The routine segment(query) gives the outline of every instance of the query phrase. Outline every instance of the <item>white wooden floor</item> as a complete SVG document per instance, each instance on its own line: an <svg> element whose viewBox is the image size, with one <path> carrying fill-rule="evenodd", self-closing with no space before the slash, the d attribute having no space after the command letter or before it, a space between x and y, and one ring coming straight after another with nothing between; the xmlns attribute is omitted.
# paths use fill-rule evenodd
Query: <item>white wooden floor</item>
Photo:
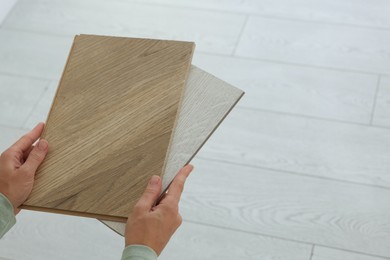
<svg viewBox="0 0 390 260"><path fill-rule="evenodd" d="M74 34L88 33L196 41L197 45L194 64L245 90L246 96L193 161L197 169L189 180L181 205L184 223L159 259L354 260L390 260L390 0L110 0L19 0L0 28L0 151L46 116L66 59ZM96 220L90 219L24 211L18 217L18 223L0 242L0 259L119 259L124 240Z"/></svg>

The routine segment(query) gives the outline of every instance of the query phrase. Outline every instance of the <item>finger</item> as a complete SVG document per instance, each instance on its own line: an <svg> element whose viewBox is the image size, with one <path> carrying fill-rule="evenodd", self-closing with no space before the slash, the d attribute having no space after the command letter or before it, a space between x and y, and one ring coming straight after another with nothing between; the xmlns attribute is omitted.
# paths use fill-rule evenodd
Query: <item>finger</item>
<svg viewBox="0 0 390 260"><path fill-rule="evenodd" d="M183 191L185 182L189 175L192 171L193 170L193 166L192 165L188 165L184 167L183 167L178 174L177 174L169 188L167 197L168 196L170 197L174 197L178 202L180 199L181 195Z"/></svg>
<svg viewBox="0 0 390 260"><path fill-rule="evenodd" d="M28 148L28 150L23 153L23 159L25 162L31 152L35 146L30 146L32 147Z"/></svg>
<svg viewBox="0 0 390 260"><path fill-rule="evenodd" d="M12 146L11 145L11 149L19 151L24 151L22 152L28 151L28 150L41 135L43 131L44 127L44 123L39 123L33 130L26 134L21 138Z"/></svg>
<svg viewBox="0 0 390 260"><path fill-rule="evenodd" d="M41 139L38 143L32 150L27 158L25 162L20 168L26 172L28 173L35 174L36 171L39 166L43 161L48 151L48 143L45 139Z"/></svg>
<svg viewBox="0 0 390 260"><path fill-rule="evenodd" d="M159 196L160 193L162 188L161 178L159 176L155 175L150 179L150 180L142 196L137 203L136 207L142 210L143 211L150 211L154 205L154 203Z"/></svg>

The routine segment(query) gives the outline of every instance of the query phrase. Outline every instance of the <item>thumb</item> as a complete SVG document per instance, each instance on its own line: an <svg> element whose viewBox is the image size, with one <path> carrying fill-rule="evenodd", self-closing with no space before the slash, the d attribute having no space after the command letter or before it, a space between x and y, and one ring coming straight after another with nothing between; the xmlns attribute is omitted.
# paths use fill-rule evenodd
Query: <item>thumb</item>
<svg viewBox="0 0 390 260"><path fill-rule="evenodd" d="M142 196L139 200L136 205L137 208L142 210L143 211L150 211L153 206L155 201L156 201L160 194L162 187L161 179L158 175L154 175L150 180Z"/></svg>
<svg viewBox="0 0 390 260"><path fill-rule="evenodd" d="M25 172L35 174L36 171L39 166L43 161L45 158L48 151L48 143L45 139L41 139L38 143L32 150L21 168L23 168Z"/></svg>

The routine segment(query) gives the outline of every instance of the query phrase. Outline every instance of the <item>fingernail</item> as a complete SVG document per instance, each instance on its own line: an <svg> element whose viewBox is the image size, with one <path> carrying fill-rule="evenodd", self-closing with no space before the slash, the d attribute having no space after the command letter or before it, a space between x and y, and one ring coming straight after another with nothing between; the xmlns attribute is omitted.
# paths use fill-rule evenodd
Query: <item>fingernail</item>
<svg viewBox="0 0 390 260"><path fill-rule="evenodd" d="M150 181L150 184L153 185L158 184L160 178L158 177L160 176L155 175L153 176L152 177Z"/></svg>
<svg viewBox="0 0 390 260"><path fill-rule="evenodd" d="M39 141L38 144L38 148L43 151L46 151L48 147L48 142L45 140L43 139Z"/></svg>

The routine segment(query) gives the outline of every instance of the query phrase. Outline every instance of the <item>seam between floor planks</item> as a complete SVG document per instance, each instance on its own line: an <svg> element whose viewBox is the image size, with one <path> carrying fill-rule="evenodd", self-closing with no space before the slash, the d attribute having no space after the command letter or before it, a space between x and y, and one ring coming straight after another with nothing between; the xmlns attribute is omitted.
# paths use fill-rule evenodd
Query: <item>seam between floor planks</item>
<svg viewBox="0 0 390 260"><path fill-rule="evenodd" d="M287 115L293 117L298 117L312 119L320 120L330 122L347 124L360 126L371 127L382 129L389 129L390 131L390 127L383 126L367 123L367 124L350 121L334 119L330 118L320 117L301 114L278 111L269 109L257 108L248 107L244 105L245 106L243 106L239 104L236 106L244 109L258 111L283 115ZM55 81L54 79L34 76L25 75L9 73L10 72L4 72L0 71L0 75L4 75L8 76L28 78L33 79L44 80L48 80L52 82ZM374 110L376 103L377 97L379 90L379 84L380 82L377 83L376 93L373 102ZM388 75L376 74L371 74L369 75L374 75L380 78ZM372 112L372 117L374 114L374 112ZM373 119L374 118L371 118L371 123Z"/></svg>
<svg viewBox="0 0 390 260"><path fill-rule="evenodd" d="M375 92L373 105L372 110L370 123L369 123L372 127L374 119L377 105L377 101L380 87L381 85L382 77L380 74L378 77L377 84Z"/></svg>
<svg viewBox="0 0 390 260"><path fill-rule="evenodd" d="M238 35L236 43L232 51L230 56L234 56L234 54L235 54L238 47L240 43L246 27L250 17L250 15L247 15L240 31L239 35ZM230 55L225 55L228 56Z"/></svg>
<svg viewBox="0 0 390 260"><path fill-rule="evenodd" d="M308 260L312 260L314 254L314 250L315 244L313 244L311 250L310 259Z"/></svg>
<svg viewBox="0 0 390 260"><path fill-rule="evenodd" d="M390 188L388 187L367 184L356 182L331 178L327 178L322 176L316 176L298 172L275 169L266 167L262 167L255 165L245 164L241 164L234 162L227 161L215 159L211 159L201 156L194 157L205 161L216 162L218 162L226 164L248 167L256 169L261 169L276 172L294 175L308 177L312 178L325 180L337 182L351 184L361 186L376 188L381 189L390 190ZM0 123L0 127L11 129L26 131L28 131L31 129L21 128L5 125ZM1 150L0 153L2 152Z"/></svg>
<svg viewBox="0 0 390 260"><path fill-rule="evenodd" d="M359 126L376 128L381 129L390 130L390 127L377 125L370 125L368 122L367 124L350 121L341 120L322 117L319 117L307 115L302 114L285 112L268 109L259 108L255 108L238 105L237 107L241 108L240 109L256 111L275 114L293 117L305 118L309 119L318 120L334 123L338 123L352 125Z"/></svg>
<svg viewBox="0 0 390 260"><path fill-rule="evenodd" d="M166 4L138 2L132 2L130 3L151 6L169 7L171 8L191 10L206 11L210 11L218 13L222 13L236 15L246 15L254 17L260 17L273 19L277 20L296 21L300 21L302 22L313 23L331 25L340 26L360 28L369 29L379 30L390 31L390 28L373 26L365 25L358 25L349 23L335 22L328 22L316 20L303 19L297 18L292 18L280 16L270 15L261 14L253 12L238 12L226 10L221 10L213 8L206 8L189 6L172 4Z"/></svg>
<svg viewBox="0 0 390 260"><path fill-rule="evenodd" d="M381 72L376 73L363 70L351 69L331 67L318 65L313 65L301 63L287 62L289 61L274 60L262 58L253 58L244 56L236 55L223 54L204 51L196 51L196 53L210 55L225 57L231 57L246 60L258 61L267 62L275 64L291 65L299 67L309 68L324 69L333 71L344 72L349 72L361 74L366 75L373 75L377 76L379 75L390 76L390 70L388 74ZM7 28L1 28L1 30L12 32L22 32L35 34L55 37L60 38L70 37L73 35L67 34L60 34L41 32L32 30L28 30L17 28L10 26L5 27ZM237 47L240 40L241 39L237 39ZM236 49L236 45L235 47L234 49Z"/></svg>
<svg viewBox="0 0 390 260"><path fill-rule="evenodd" d="M301 176L331 181L356 185L368 187L381 189L390 190L390 187L375 185L362 183L345 180L330 178L325 177L316 175L311 175L299 172L290 171L259 166L257 165L245 164L235 163L237 162L226 161L218 159L211 159L201 156L197 156L196 158L207 161L214 162L219 162L221 163L233 165L247 167L255 169L269 170L270 171Z"/></svg>
<svg viewBox="0 0 390 260"><path fill-rule="evenodd" d="M204 51L198 51L197 53L215 56L225 57L236 58L244 60L257 61L266 62L276 64L288 65L292 66L308 68L323 69L327 70L340 72L355 73L365 75L372 75L376 76L381 75L386 75L386 76L390 75L390 71L388 74L382 73L377 73L360 70L353 69L339 68L323 66L298 63L290 62L286 61L274 60L262 58L253 58L245 56L233 55L229 55L225 54L215 53ZM36 33L35 32L27 31L26 29L26 32L32 33Z"/></svg>
<svg viewBox="0 0 390 260"><path fill-rule="evenodd" d="M30 112L29 113L28 118L27 116L22 125L24 126L28 121L29 119L32 115L34 111L37 107L39 104L41 100L45 95L46 91L50 85L51 83L51 82L49 79L45 86L45 91L42 92L40 96L35 103L32 108Z"/></svg>
<svg viewBox="0 0 390 260"><path fill-rule="evenodd" d="M367 256L377 257L390 260L390 258L385 256L377 255L361 252L346 249L342 248L334 247L326 245L316 243L316 244L299 240L291 239L283 237L272 235L264 233L237 229L218 225L195 221L184 219L182 220L185 222L202 225L211 227L215 228L224 229L237 232L241 232L266 237L287 241L313 246L313 254L314 252L314 247L317 246L338 250Z"/></svg>

